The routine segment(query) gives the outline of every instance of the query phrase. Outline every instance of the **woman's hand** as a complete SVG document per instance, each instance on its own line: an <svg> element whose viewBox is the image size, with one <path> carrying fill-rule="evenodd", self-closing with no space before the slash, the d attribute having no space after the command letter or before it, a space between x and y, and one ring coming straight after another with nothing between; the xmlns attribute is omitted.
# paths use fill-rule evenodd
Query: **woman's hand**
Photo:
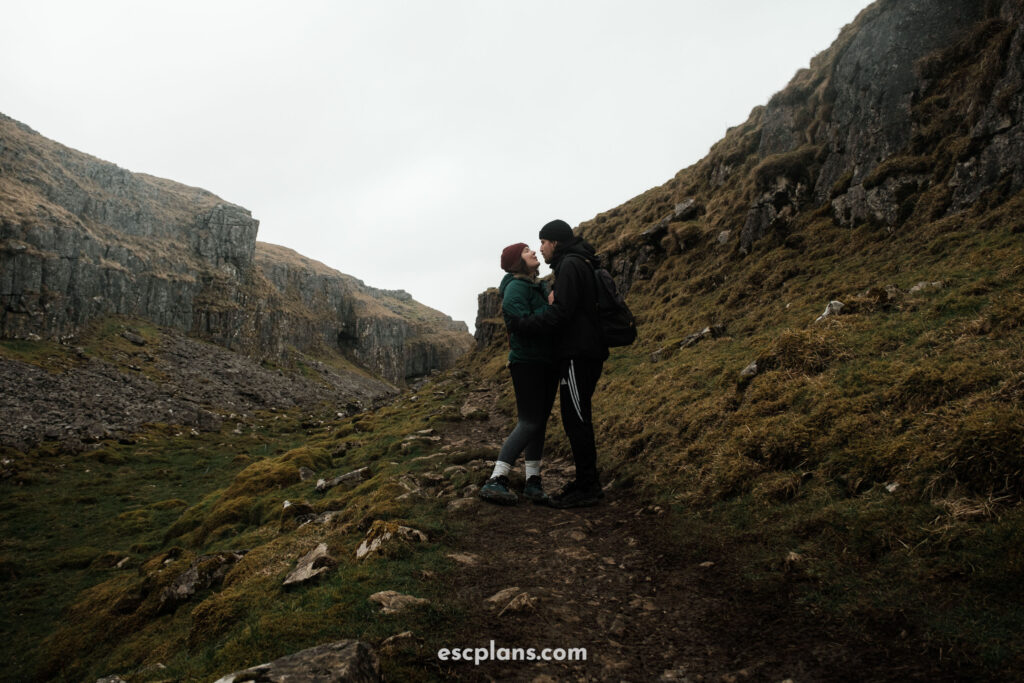
<svg viewBox="0 0 1024 683"><path fill-rule="evenodd" d="M554 303L554 291L550 291L548 295L548 304L550 305Z"/></svg>

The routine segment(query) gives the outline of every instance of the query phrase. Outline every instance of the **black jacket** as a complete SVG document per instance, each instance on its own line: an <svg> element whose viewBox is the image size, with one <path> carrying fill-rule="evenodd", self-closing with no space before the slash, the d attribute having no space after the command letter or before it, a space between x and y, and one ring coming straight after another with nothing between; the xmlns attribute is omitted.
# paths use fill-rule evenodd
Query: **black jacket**
<svg viewBox="0 0 1024 683"><path fill-rule="evenodd" d="M600 263L592 246L576 236L571 241L559 244L552 258L551 266L555 276L554 288L555 296L554 303L541 314L518 318L514 324L515 331L525 335L544 334L554 332L556 336L556 352L561 359L584 357L603 361L609 357L608 349L603 340L597 320L597 294L594 270Z"/></svg>

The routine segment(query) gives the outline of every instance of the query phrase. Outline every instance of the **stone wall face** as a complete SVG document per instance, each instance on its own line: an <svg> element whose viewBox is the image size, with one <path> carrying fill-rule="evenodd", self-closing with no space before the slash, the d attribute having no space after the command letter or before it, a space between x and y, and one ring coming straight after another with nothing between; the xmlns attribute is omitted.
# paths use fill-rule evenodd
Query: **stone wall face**
<svg viewBox="0 0 1024 683"><path fill-rule="evenodd" d="M473 344L465 325L418 304L406 292L384 292L285 249L257 244L258 221L244 208L227 203L207 191L125 170L49 141L23 125L0 114L0 338L67 339L92 320L111 315L137 317L200 337L255 357L275 356L291 346L300 350L332 349L340 351L393 384L449 366Z"/></svg>
<svg viewBox="0 0 1024 683"><path fill-rule="evenodd" d="M881 0L863 11L854 28L847 27L837 41L758 112L756 157L763 165L738 242L744 251L772 230L782 229L802 210L830 205L837 223L850 227L868 222L894 229L913 211L913 198L938 185L945 185L951 197L941 207L948 214L966 208L995 186L1007 196L1024 187L1024 11L1018 2L972 3L955 0ZM952 138L958 138L955 168L951 175L937 170L934 153ZM965 54L982 63L973 71L963 70ZM708 169L710 177L729 177L729 167ZM942 120L950 122L945 132L937 133ZM949 78L959 68L959 80Z"/></svg>

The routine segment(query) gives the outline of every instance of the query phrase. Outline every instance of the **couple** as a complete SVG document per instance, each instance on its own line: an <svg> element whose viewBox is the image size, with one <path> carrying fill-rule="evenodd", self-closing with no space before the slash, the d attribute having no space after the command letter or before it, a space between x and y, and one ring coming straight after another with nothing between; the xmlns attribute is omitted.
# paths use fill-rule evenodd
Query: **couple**
<svg viewBox="0 0 1024 683"><path fill-rule="evenodd" d="M562 508L596 505L603 496L598 478L591 400L608 353L597 319L597 293L594 270L599 264L594 249L581 238L573 235L571 227L562 220L551 221L540 230L540 252L555 274L553 293L537 278L539 262L535 253L523 242L504 248L500 265L507 273L499 287L503 297L503 314L510 337L509 364L517 403L518 423L503 444L490 479L481 487L480 497L493 503L511 504L517 502L517 495L509 489L508 474L518 454L525 451L526 484L522 495L536 503ZM558 493L549 497L541 486L540 466L547 421L559 386L561 417L573 454L576 476Z"/></svg>

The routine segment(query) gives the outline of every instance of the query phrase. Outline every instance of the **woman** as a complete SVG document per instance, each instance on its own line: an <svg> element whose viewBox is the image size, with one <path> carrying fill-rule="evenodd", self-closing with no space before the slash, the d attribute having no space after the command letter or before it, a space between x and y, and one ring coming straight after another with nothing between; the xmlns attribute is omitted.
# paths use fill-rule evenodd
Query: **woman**
<svg viewBox="0 0 1024 683"><path fill-rule="evenodd" d="M481 499L500 504L515 504L519 497L509 489L508 474L519 454L525 451L525 466L526 482L522 496L538 504L548 504L550 500L543 490L540 469L546 426L557 391L559 378L551 337L525 336L513 333L510 337L509 366L516 398L518 422L503 444L490 479L480 488ZM524 242L507 246L501 253L501 268L507 272L499 287L503 300L502 309L505 319L539 314L549 306L549 289L546 282L538 281L539 261L535 253Z"/></svg>

